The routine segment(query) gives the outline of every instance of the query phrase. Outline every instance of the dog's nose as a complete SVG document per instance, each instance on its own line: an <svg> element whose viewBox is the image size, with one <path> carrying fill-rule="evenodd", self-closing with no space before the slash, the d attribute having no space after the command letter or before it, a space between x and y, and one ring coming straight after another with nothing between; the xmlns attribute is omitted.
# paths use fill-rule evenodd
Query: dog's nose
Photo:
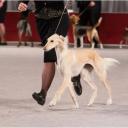
<svg viewBox="0 0 128 128"><path fill-rule="evenodd" d="M46 51L46 47L43 47L43 50Z"/></svg>

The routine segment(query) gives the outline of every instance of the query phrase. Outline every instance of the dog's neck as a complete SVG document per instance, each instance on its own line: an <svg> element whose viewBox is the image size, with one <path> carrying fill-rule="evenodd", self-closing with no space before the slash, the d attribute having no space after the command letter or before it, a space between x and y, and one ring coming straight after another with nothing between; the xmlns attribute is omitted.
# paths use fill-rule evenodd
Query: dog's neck
<svg viewBox="0 0 128 128"><path fill-rule="evenodd" d="M66 42L62 42L64 43L59 45L56 47L57 53L58 51L60 55L63 56L66 52L67 54L68 46Z"/></svg>
<svg viewBox="0 0 128 128"><path fill-rule="evenodd" d="M60 64L63 58L67 53L68 49L68 45L65 41L64 43L59 45L56 47L57 59L57 63Z"/></svg>

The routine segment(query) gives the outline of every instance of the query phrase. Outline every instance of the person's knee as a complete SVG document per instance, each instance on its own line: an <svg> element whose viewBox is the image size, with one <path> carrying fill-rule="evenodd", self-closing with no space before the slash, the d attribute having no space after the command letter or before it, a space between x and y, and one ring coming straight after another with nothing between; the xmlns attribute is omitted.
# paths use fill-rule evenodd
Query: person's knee
<svg viewBox="0 0 128 128"><path fill-rule="evenodd" d="M57 60L57 58L55 50L56 49L52 49L52 50L44 52L44 62L56 62Z"/></svg>

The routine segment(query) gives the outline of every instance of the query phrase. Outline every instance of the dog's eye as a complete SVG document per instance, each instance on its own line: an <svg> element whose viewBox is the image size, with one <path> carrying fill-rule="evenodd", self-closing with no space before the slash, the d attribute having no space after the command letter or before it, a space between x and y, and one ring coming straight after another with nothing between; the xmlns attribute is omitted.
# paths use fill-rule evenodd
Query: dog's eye
<svg viewBox="0 0 128 128"><path fill-rule="evenodd" d="M54 42L52 39L51 42Z"/></svg>

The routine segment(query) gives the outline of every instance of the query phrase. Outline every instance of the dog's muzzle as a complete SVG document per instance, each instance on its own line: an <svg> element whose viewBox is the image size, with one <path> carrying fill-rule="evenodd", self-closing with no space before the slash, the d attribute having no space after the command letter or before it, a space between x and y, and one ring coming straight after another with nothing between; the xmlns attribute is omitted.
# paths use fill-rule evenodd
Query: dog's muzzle
<svg viewBox="0 0 128 128"><path fill-rule="evenodd" d="M43 50L46 51L47 51L47 49L44 45Z"/></svg>

